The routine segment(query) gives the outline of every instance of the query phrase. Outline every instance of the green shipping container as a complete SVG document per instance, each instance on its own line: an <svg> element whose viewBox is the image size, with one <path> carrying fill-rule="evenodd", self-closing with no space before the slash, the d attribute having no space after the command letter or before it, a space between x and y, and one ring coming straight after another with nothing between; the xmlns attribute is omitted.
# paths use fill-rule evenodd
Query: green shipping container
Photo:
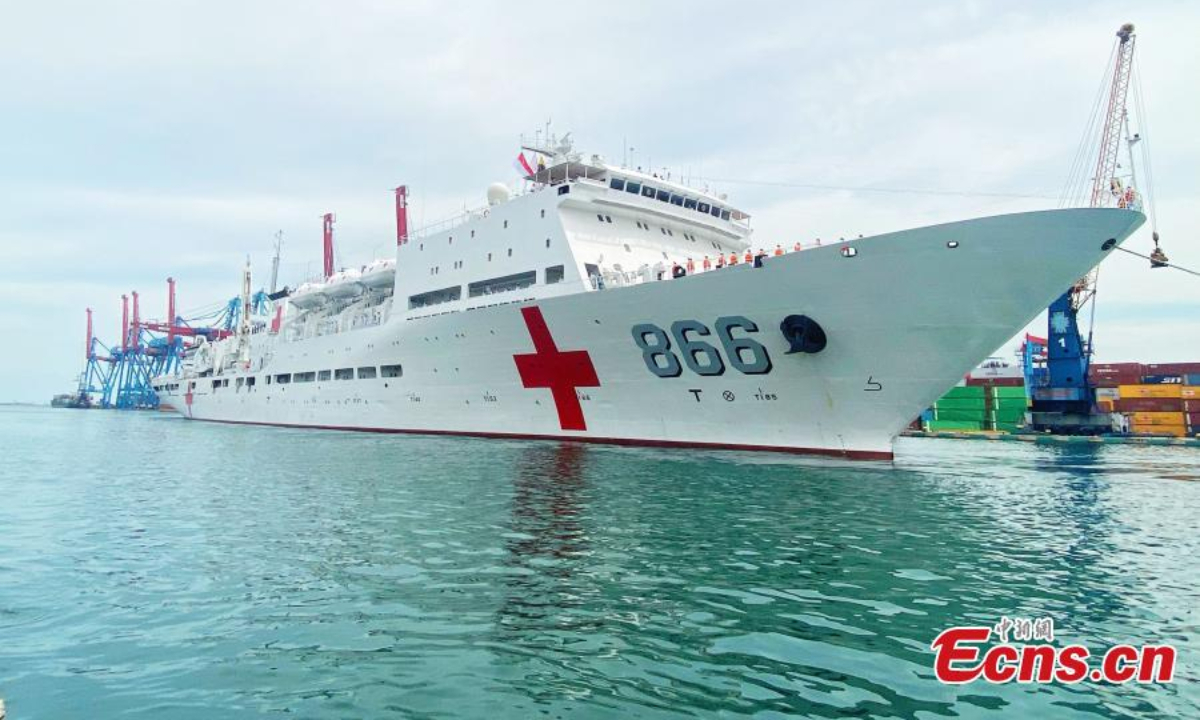
<svg viewBox="0 0 1200 720"><path fill-rule="evenodd" d="M982 410L947 409L939 407L935 408L934 419L938 420L957 421L966 421L970 422L981 423L985 421L986 417Z"/></svg>
<svg viewBox="0 0 1200 720"><path fill-rule="evenodd" d="M1019 398L1023 400L1026 398L1025 387L997 386L993 386L990 389L992 398Z"/></svg>
<svg viewBox="0 0 1200 720"><path fill-rule="evenodd" d="M1024 408L1015 411L999 410L992 411L989 415L993 421L1002 422L1014 422L1023 421L1025 414Z"/></svg>
<svg viewBox="0 0 1200 720"><path fill-rule="evenodd" d="M962 386L952 388L944 394L943 399L960 398L977 398L982 399L985 395L986 388L979 386Z"/></svg>
<svg viewBox="0 0 1200 720"><path fill-rule="evenodd" d="M930 431L977 431L982 430L982 424L977 422L940 420L934 420L929 422L928 426Z"/></svg>
<svg viewBox="0 0 1200 720"><path fill-rule="evenodd" d="M942 398L935 403L935 408L944 409L975 410L981 412L986 409L986 404L984 398L971 399L973 398Z"/></svg>
<svg viewBox="0 0 1200 720"><path fill-rule="evenodd" d="M1005 432L1015 432L1021 429L1023 426L1019 424L1011 423L998 423L994 426L996 431Z"/></svg>

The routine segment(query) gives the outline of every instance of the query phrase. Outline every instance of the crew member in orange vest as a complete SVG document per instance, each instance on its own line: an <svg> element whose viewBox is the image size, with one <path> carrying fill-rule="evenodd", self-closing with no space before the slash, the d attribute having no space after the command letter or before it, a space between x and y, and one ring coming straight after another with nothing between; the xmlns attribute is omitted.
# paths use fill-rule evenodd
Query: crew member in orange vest
<svg viewBox="0 0 1200 720"><path fill-rule="evenodd" d="M672 265L671 276L673 278L678 277L680 266L676 261L672 261Z"/></svg>
<svg viewBox="0 0 1200 720"><path fill-rule="evenodd" d="M799 252L802 250L802 246L800 241L795 242L794 250L795 252Z"/></svg>
<svg viewBox="0 0 1200 720"><path fill-rule="evenodd" d="M721 269L725 267L725 258L723 254L718 255L717 262L717 269Z"/></svg>
<svg viewBox="0 0 1200 720"><path fill-rule="evenodd" d="M692 258L688 257L685 264L686 272L690 275L695 272L695 264Z"/></svg>
<svg viewBox="0 0 1200 720"><path fill-rule="evenodd" d="M737 265L739 260L738 255L736 252L730 254L729 265L732 266Z"/></svg>
<svg viewBox="0 0 1200 720"><path fill-rule="evenodd" d="M744 261L748 264L753 263L753 253L749 249L745 252Z"/></svg>
<svg viewBox="0 0 1200 720"><path fill-rule="evenodd" d="M709 271L711 268L711 262L709 256L705 255L702 261L702 271Z"/></svg>
<svg viewBox="0 0 1200 720"><path fill-rule="evenodd" d="M781 256L784 254L784 250L780 244L777 244L776 248L774 252L774 256Z"/></svg>

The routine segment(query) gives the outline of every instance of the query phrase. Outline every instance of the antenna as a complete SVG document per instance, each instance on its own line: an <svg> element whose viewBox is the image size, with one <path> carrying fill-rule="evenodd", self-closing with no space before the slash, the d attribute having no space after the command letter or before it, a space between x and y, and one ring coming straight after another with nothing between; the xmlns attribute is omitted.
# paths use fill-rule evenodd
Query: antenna
<svg viewBox="0 0 1200 720"><path fill-rule="evenodd" d="M277 291L277 283L281 254L281 249L283 242L283 230L278 230L275 235L274 248L275 252L273 257L272 266L270 288L270 293L273 294Z"/></svg>

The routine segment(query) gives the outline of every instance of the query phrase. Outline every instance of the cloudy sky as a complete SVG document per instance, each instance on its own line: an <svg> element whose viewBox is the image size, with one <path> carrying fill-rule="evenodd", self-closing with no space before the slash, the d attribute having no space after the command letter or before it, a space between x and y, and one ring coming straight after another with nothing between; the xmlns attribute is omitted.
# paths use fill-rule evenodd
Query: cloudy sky
<svg viewBox="0 0 1200 720"><path fill-rule="evenodd" d="M145 317L165 315L165 277L178 278L181 311L211 305L237 294L240 264L249 253L261 281L268 275L273 233L285 231L282 282L294 282L320 265L320 213L337 211L339 263L354 264L389 252L393 234L389 187L410 184L418 223L481 204L488 182L516 180L510 165L519 137L551 119L587 149L619 160L624 142L635 147L637 161L705 177L752 213L761 244L868 234L975 216L1057 206L1120 23L1138 24L1138 57L1152 144L1160 231L1173 261L1200 269L1200 93L1200 4L1107 2L906 4L890 3L521 2L124 2L18 1L7 5L0 29L0 248L0 332L9 350L0 356L0 401L42 401L70 387L83 361L84 307L95 307L99 336L113 342L119 334L121 293L140 289ZM1099 360L1200 360L1200 279L1117 254L1102 266L1096 333ZM1149 250L1147 228L1128 247Z"/></svg>

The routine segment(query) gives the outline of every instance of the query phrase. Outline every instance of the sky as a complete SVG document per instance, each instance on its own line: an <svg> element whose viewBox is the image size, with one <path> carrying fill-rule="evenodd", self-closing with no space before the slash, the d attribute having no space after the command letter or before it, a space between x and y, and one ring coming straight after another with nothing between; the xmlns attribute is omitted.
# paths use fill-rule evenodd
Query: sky
<svg viewBox="0 0 1200 720"><path fill-rule="evenodd" d="M1158 229L1172 261L1200 270L1200 92L1200 4L1177 2L840 2L448 2L343 0L338 2L64 2L8 3L0 30L0 331L10 351L0 354L0 401L42 402L72 387L84 359L85 307L94 308L98 336L110 344L119 337L121 294L139 290L144 318L165 317L166 277L177 278L180 312L214 306L239 293L241 265L250 257L258 286L268 282L273 235L284 231L281 284L294 284L321 267L321 213L337 213L338 265L354 265L391 253L395 230L390 188L408 183L417 226L483 204L489 182L518 182L511 165L520 137L551 121L583 150L617 161L633 146L635 163L703 178L751 214L759 245L866 235L985 215L1056 207L1093 106L1118 26L1133 21L1146 123L1137 127L1151 142ZM1200 361L1200 279L1117 253L1102 264L1095 316L1097 361ZM1151 247L1149 223L1126 246L1146 253Z"/></svg>

